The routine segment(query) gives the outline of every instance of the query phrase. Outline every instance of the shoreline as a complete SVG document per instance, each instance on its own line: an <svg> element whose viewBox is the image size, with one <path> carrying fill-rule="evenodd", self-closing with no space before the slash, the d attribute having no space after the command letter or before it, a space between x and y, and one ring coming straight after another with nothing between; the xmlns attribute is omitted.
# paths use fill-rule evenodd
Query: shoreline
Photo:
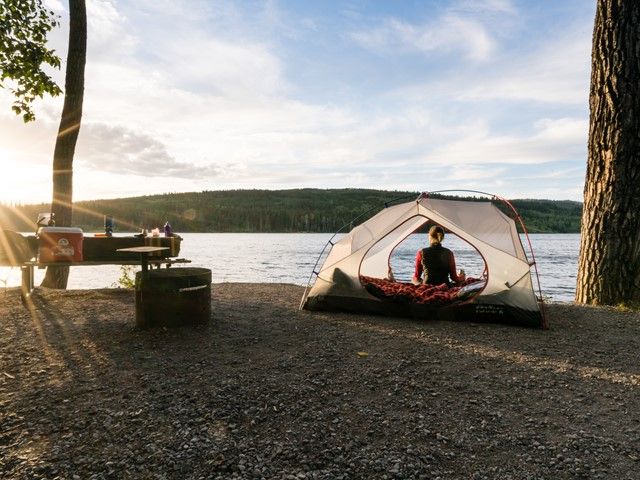
<svg viewBox="0 0 640 480"><path fill-rule="evenodd" d="M284 285L302 289L303 291L307 286L306 284L302 284L287 282L246 282L224 281L216 281L214 278L211 283L212 286L242 283L259 286L268 285ZM69 288L62 291L81 291L85 292L90 291L98 291L103 290L107 291L114 290L128 290L127 288L115 286L117 280L112 283L112 286L106 287ZM545 306L557 304L562 305L577 305L574 300L555 300L551 299L544 302ZM19 287L19 282L11 285L0 285L0 295L2 291L17 290ZM103 265L105 266L93 267L87 267L90 268L97 268L106 267L119 268L118 266L110 265ZM36 288L41 288L37 285L40 283L36 281ZM599 307L602 308L615 308L613 307ZM16 271L16 275L19 275L19 271ZM302 293L300 295L302 298ZM585 307L589 306L583 305Z"/></svg>
<svg viewBox="0 0 640 480"><path fill-rule="evenodd" d="M56 291L37 288L30 310L21 305L18 289L0 290L0 474L10 478L213 478L452 478L634 478L640 465L640 366L636 360L640 344L640 313L562 303L548 303L551 330L545 331L499 325L389 318L363 315L297 311L304 287L287 284L219 283L212 286L212 322L205 328L135 330L134 292L122 289Z"/></svg>

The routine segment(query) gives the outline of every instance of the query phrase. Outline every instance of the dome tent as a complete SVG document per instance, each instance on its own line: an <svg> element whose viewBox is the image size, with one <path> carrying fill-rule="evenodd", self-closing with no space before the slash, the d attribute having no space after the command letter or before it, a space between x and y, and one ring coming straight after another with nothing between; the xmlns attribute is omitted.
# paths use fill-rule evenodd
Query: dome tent
<svg viewBox="0 0 640 480"><path fill-rule="evenodd" d="M371 313L432 319L444 319L499 322L546 328L547 324L542 310L541 296L537 298L533 289L531 267L536 267L530 243L531 261L527 258L514 220L501 211L491 200L454 200L430 197L430 193L423 193L416 200L391 206L387 205L378 213L353 229L338 241L329 240L331 248L320 269L311 274L317 276L312 287L305 289L300 308L311 310L334 310ZM469 285L449 290L443 285L433 290L426 286L417 287L387 280L391 255L396 247L411 234L426 224L438 224L474 247L486 264L482 278L469 280ZM480 192L469 192L489 195L493 201L500 201L513 212L525 231L524 225L510 203L498 197ZM432 297L425 298L425 292Z"/></svg>

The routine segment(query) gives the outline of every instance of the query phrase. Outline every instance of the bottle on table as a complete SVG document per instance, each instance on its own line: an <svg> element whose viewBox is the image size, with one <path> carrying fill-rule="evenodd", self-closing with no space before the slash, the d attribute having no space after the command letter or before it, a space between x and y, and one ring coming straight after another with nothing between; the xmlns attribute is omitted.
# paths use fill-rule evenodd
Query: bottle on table
<svg viewBox="0 0 640 480"><path fill-rule="evenodd" d="M107 237L111 237L113 233L114 227L113 217L109 215L105 215L104 218L104 224L105 234Z"/></svg>
<svg viewBox="0 0 640 480"><path fill-rule="evenodd" d="M164 231L165 237L172 237L173 235L172 227L171 226L168 221L167 221L164 226Z"/></svg>

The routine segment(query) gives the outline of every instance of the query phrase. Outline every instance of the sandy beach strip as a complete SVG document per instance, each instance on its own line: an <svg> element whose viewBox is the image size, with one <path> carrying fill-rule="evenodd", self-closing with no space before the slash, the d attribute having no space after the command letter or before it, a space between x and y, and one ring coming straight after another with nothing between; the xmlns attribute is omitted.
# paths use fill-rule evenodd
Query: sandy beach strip
<svg viewBox="0 0 640 480"><path fill-rule="evenodd" d="M250 479L412 479L557 479L568 478L637 479L640 468L640 313L554 303L548 309L552 330L545 331L491 324L434 322L360 315L297 311L303 288L279 284L213 284L212 291L213 319L207 327L140 331L134 328L134 293L129 290L55 291L37 288L28 309L21 302L18 289L0 290L0 478L92 479L130 478L155 479L245 478Z"/></svg>

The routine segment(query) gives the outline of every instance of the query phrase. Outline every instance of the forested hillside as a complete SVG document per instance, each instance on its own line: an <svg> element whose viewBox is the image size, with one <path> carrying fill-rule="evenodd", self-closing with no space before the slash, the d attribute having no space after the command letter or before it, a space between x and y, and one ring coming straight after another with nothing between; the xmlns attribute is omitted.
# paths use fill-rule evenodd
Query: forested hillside
<svg viewBox="0 0 640 480"><path fill-rule="evenodd" d="M88 231L102 231L104 214L113 215L116 225L116 232L135 231L145 228L162 227L167 220L176 232L334 232L360 215L368 211L357 223L376 213L384 204L400 198L405 201L417 198L418 192L387 191L360 189L296 189L292 190L249 190L209 191L78 202L74 205L74 224ZM511 201L531 232L551 232L560 233L579 232L581 209L579 202L523 199ZM33 205L0 205L0 227L20 231L32 231L38 212L46 212L51 208L48 204Z"/></svg>

